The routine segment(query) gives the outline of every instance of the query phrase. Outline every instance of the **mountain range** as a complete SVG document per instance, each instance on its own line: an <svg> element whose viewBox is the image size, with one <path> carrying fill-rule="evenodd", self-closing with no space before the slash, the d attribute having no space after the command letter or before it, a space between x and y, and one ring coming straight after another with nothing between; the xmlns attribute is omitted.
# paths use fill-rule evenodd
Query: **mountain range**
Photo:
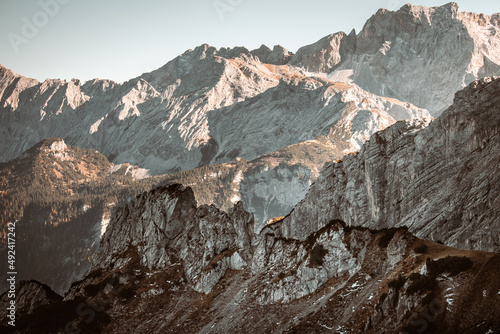
<svg viewBox="0 0 500 334"><path fill-rule="evenodd" d="M477 204L484 214L496 215L497 188L482 182L484 173L489 172L489 161L481 162L483 152L498 161L500 78L486 78L457 93L454 104L431 124L421 121L401 121L372 137L358 153L326 167L306 196L288 216L269 221L259 234L254 232L254 218L239 202L225 212L212 205L198 205L192 189L179 184L162 186L140 195L115 212L103 237L89 273L81 280L74 283L64 297L57 295L47 286L36 281L22 281L17 290L19 307L23 312L16 328L3 325L4 332L28 333L34 330L50 332L71 329L94 333L165 332L201 333L212 332L285 332L400 333L497 333L500 329L500 310L497 306L500 299L500 253L454 248L416 237L411 231L426 231L414 226L370 228L383 213L384 203L371 196L371 218L365 218L363 192L370 188L363 183L377 175L372 183L374 194L378 193L379 178L398 161L426 163L433 161L433 154L423 158L418 154L406 154L406 160L398 152L417 151L427 137L435 150L447 153L462 161L470 157L478 169L466 169L449 161L448 168L466 181L462 183L453 178L443 179L445 183L460 184L455 188L439 184L440 191L435 198L452 197L461 192L470 198L476 193L483 193L483 204ZM412 168L401 168L395 180L407 180L409 189L421 187L433 191L435 178L419 174ZM431 210L422 207L422 201L410 197L401 207L418 219L430 211L451 214L442 206ZM379 169L365 171L350 167L378 156L381 160ZM455 236L473 234L467 220L461 220L458 230L449 229ZM489 224L480 225L498 241L498 219ZM342 221L343 207L351 200L350 222ZM456 211L469 212L468 203L457 203ZM476 138L470 143L455 147L458 139ZM335 189L344 181L351 185L351 190ZM1 296L2 307L8 304L7 293ZM459 247L472 245L457 237ZM463 131L463 124L471 124L472 131ZM499 173L493 172L488 176L498 178ZM399 215L400 223L408 217ZM475 181L471 190L468 181ZM389 182L385 189L393 190Z"/></svg>
<svg viewBox="0 0 500 334"><path fill-rule="evenodd" d="M19 75L0 65L0 220L2 224L2 254L5 248L7 222L17 221L21 279L27 279L18 287L23 318L20 333L43 325L46 331L59 331L69 323L91 332L167 331L202 332L252 331L276 328L277 332L325 331L335 325L337 332L418 331L413 325L429 307L446 307L425 324L434 332L467 332L477 324L469 315L463 323L469 303L484 320L480 332L499 330L498 309L484 307L497 303L499 250L498 119L500 60L500 16L461 12L455 2L440 7L404 6L397 11L378 10L359 32L332 34L293 53L280 46L250 50L243 47L217 49L206 44L187 51L158 69L123 83L97 79L86 82L49 79L42 82ZM94 322L72 313L82 303L91 306ZM65 309L59 320L44 326L44 317ZM483 301L471 286L483 288ZM491 287L483 278L491 277ZM160 312L158 304L168 305Z"/></svg>

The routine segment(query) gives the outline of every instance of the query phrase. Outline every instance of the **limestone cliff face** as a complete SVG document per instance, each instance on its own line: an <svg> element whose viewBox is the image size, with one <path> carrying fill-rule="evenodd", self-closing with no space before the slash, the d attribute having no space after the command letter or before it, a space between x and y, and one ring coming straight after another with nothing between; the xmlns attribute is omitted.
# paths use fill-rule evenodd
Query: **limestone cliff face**
<svg viewBox="0 0 500 334"><path fill-rule="evenodd" d="M372 137L358 154L345 157L341 163L332 162L326 165L320 176L304 199L284 220L284 236L303 240L312 232L323 226L333 219L341 219L351 226L362 226L374 228L406 226L419 237L444 242L449 245L462 248L500 251L500 238L498 220L498 212L500 195L498 162L500 121L500 79L487 78L476 82L456 94L454 104L433 122L422 120L399 122Z"/></svg>
<svg viewBox="0 0 500 334"><path fill-rule="evenodd" d="M454 93L472 82L485 76L500 76L500 59L498 49L500 45L500 17L498 13L491 16L460 11L456 2L439 7L430 7L405 5L397 11L380 10L370 18L357 36L352 33L348 36L342 33L326 37L318 42L300 49L290 63L300 63L316 72L327 73L332 80L355 83L364 89L377 95L392 97L429 110L433 116L437 116L452 103Z"/></svg>
<svg viewBox="0 0 500 334"><path fill-rule="evenodd" d="M122 256L131 248L136 248L140 259L139 264L151 270L182 264L187 279L196 291L209 292L228 269L241 269L251 259L250 236L253 231L253 216L244 211L240 203L226 213L213 206L197 206L192 190L178 184L157 189L139 196L128 205L118 210L111 221L100 245L95 262L97 268L119 267L125 265L130 258Z"/></svg>
<svg viewBox="0 0 500 334"><path fill-rule="evenodd" d="M290 61L291 64L303 67L307 70L313 72L317 72L330 73L343 59L343 58L356 49L356 35L354 30L348 35L343 32L341 32L329 35L323 38L314 44L300 48Z"/></svg>

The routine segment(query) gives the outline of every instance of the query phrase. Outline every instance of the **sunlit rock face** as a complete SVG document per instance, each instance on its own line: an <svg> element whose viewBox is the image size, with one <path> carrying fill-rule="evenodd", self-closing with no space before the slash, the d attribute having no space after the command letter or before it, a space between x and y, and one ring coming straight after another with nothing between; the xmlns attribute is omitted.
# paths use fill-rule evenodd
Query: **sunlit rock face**
<svg viewBox="0 0 500 334"><path fill-rule="evenodd" d="M476 80L485 76L500 75L500 14L489 15L461 12L456 2L439 7L430 7L406 5L397 11L380 10L369 19L359 34L332 34L315 43L300 49L289 62L307 68L311 71L325 73L332 80L358 84L362 88L377 95L392 97L429 110L433 116L437 116L452 104L454 93Z"/></svg>
<svg viewBox="0 0 500 334"><path fill-rule="evenodd" d="M8 161L44 138L56 136L63 138L68 144L97 149L117 164L128 163L150 170L150 174L156 174L191 169L217 162L228 162L236 158L253 159L293 144L342 131L344 142L352 142L354 150L373 133L400 119L429 116L427 111L406 103L373 95L354 85L336 83L320 77L308 77L302 69L287 65L266 64L244 49L231 52L204 45L182 55L155 71L121 84L103 80L90 81L85 83L50 80L40 83L19 76L4 68L2 72L6 88L3 92L0 132L4 139L0 159ZM32 87L18 86L24 81L33 83Z"/></svg>
<svg viewBox="0 0 500 334"><path fill-rule="evenodd" d="M247 160L328 132L341 117L340 101L348 105L351 101L361 111L383 113L378 117L387 118L386 112L396 120L423 113L404 106L396 114L386 102L378 101L366 92L395 99L429 111L432 116L437 116L452 103L454 93L473 81L484 76L500 75L500 33L498 13L492 16L461 12L455 3L440 7L404 6L396 12L381 10L369 19L359 34L338 32L325 37L316 43L302 47L294 55L279 45L271 49L264 46L251 52L243 47L217 49L206 44L187 51L162 67L121 84L106 80L78 81L48 80L40 82L17 75L3 66L0 70L0 133L3 139L0 161L11 160L44 138L56 136L65 139L68 144L92 148L110 157L117 163L128 163L149 169L154 174L190 169L217 161L229 161L239 155ZM340 94L330 82L344 82L362 89L350 89L350 95ZM373 114L374 126L379 127L390 121L390 117L383 122ZM372 132L366 123L358 132ZM320 123L307 121L317 113ZM364 100L371 101L373 105L361 105ZM295 120L304 120L297 129Z"/></svg>

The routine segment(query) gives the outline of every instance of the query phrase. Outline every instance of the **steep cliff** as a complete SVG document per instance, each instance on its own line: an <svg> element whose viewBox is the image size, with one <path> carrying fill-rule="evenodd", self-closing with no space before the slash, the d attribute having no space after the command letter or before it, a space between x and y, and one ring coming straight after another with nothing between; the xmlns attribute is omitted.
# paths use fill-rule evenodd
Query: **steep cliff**
<svg viewBox="0 0 500 334"><path fill-rule="evenodd" d="M95 261L97 267L103 268L123 266L129 259L122 261L121 256L131 248L136 248L139 256L139 264L151 270L169 266L182 265L187 279L196 291L208 293L228 269L241 269L251 258L250 237L253 232L253 216L244 211L240 203L226 213L213 206L205 205L198 207L191 189L178 185L169 185L140 196L134 201L116 212L101 242Z"/></svg>
<svg viewBox="0 0 500 334"><path fill-rule="evenodd" d="M453 2L439 7L428 7L406 4L397 11L380 10L369 19L358 35L353 32L348 35L344 33L332 34L313 44L299 49L289 63L307 68L309 71L325 73L332 80L357 84L364 89L377 95L392 97L429 110L433 116L437 116L452 103L454 93L472 82L485 76L500 76L500 59L498 49L500 45L500 14L489 15L461 12L457 4Z"/></svg>
<svg viewBox="0 0 500 334"><path fill-rule="evenodd" d="M454 104L433 122L419 120L399 122L372 137L359 153L345 157L341 163L333 162L326 165L317 181L311 187L305 198L284 220L284 236L303 240L311 233L325 225L332 219L344 220L349 226L362 226L374 228L406 226L419 237L442 242L456 247L494 251L500 251L500 238L498 220L500 204L499 172L500 88L500 79L486 78L475 82L456 94Z"/></svg>

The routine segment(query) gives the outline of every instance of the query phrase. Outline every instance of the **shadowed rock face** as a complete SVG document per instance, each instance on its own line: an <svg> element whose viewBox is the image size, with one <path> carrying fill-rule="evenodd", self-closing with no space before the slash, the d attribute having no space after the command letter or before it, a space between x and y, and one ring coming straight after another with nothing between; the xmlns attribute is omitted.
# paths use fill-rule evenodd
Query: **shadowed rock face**
<svg viewBox="0 0 500 334"><path fill-rule="evenodd" d="M304 199L284 221L284 237L304 239L312 232L325 225L332 219L341 219L351 226L363 226L373 228L406 226L419 237L443 242L456 247L494 251L500 251L500 238L498 220L500 192L498 187L500 172L498 163L500 119L500 79L487 78L476 82L456 94L454 105L448 109L437 119L428 125L427 121L402 121L374 135L358 154L346 157L342 163L328 163Z"/></svg>
<svg viewBox="0 0 500 334"><path fill-rule="evenodd" d="M102 333L155 332L205 333L210 332L294 332L336 330L348 333L417 332L422 328L435 333L494 332L500 329L500 310L497 306L500 292L500 254L459 249L416 238L409 230L422 234L429 230L451 236L442 240L464 246L497 247L489 241L497 237L498 192L484 180L497 181L498 141L500 79L488 78L474 83L456 95L455 104L430 125L427 120L399 122L374 136L359 153L326 167L301 203L286 217L270 221L258 234L253 232L253 216L244 210L240 201L226 213L213 206L197 206L192 189L179 185L168 185L143 194L115 213L103 238L91 272L81 281L74 283L62 302L60 296L50 299L39 283L19 288L18 301L25 312L19 317L19 327L9 329L4 321L2 329L18 334L41 328L56 332L68 324ZM453 228L426 218L443 215L449 210L469 218L454 221ZM56 322L39 321L55 310L65 310ZM9 301L5 294L1 298L2 308ZM26 296L33 296L34 304L27 305ZM391 227L413 221L408 227ZM81 315L83 306L91 318ZM479 241L470 244L461 240ZM481 224L471 218L477 216Z"/></svg>

